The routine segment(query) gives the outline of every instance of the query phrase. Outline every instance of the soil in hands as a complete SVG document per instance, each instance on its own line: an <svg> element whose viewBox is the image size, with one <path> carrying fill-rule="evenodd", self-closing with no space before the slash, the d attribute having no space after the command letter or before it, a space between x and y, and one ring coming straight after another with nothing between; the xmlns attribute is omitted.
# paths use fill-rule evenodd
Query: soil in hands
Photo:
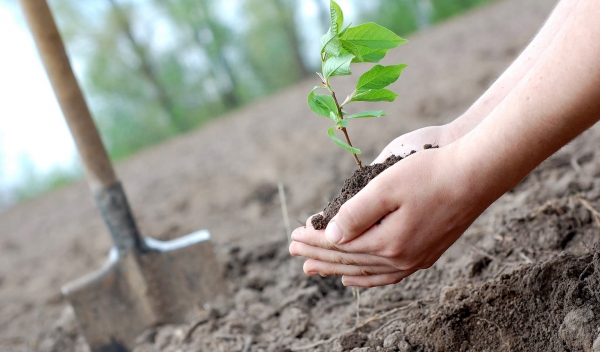
<svg viewBox="0 0 600 352"><path fill-rule="evenodd" d="M346 179L341 190L339 195L332 200L324 209L322 214L318 214L312 217L311 222L313 226L316 230L320 230L325 229L327 225L338 212L340 208L344 203L355 195L368 184L368 183L382 172L404 158L400 156L391 156L384 161L384 163L373 164L354 171L350 178Z"/></svg>
<svg viewBox="0 0 600 352"><path fill-rule="evenodd" d="M350 178L346 179L341 190L339 195L324 208L323 213L315 215L311 220L313 227L317 230L325 229L327 225L338 212L342 205L365 187L372 180L382 172L406 157L397 156L392 155L386 159L383 163L373 164L354 171ZM424 149L438 148L438 145L425 144ZM407 157L415 153L414 149Z"/></svg>

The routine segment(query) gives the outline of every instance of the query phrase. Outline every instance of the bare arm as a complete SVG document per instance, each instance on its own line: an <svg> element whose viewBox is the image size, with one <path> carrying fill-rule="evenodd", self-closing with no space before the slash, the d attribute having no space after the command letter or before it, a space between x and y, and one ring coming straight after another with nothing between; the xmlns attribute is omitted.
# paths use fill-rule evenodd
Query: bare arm
<svg viewBox="0 0 600 352"><path fill-rule="evenodd" d="M512 90L527 73L537 62L547 48L552 42L561 28L564 26L577 3L577 0L562 0L557 5L539 32L521 54L495 82L463 115L452 122L457 135L455 135L456 139L461 137L470 131L486 117Z"/></svg>
<svg viewBox="0 0 600 352"><path fill-rule="evenodd" d="M526 74L537 62L543 53L553 40L560 29L567 21L577 3L577 0L562 0L557 5L541 29L521 54L482 96L462 115L447 125L428 127L400 136L388 145L374 162L383 162L390 154L398 155L409 154L411 150L421 150L423 145L435 141L441 146L449 144L468 133L480 123L512 90Z"/></svg>

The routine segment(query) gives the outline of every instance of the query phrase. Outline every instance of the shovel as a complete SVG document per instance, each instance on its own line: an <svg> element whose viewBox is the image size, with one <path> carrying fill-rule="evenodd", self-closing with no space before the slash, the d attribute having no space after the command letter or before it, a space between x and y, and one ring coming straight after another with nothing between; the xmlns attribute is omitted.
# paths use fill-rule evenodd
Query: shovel
<svg viewBox="0 0 600 352"><path fill-rule="evenodd" d="M164 323L184 323L197 306L213 300L225 291L218 264L215 258L208 231L201 231L167 242L142 237L139 232L122 186L116 176L78 84L73 73L60 36L46 0L19 0L53 88L78 149L93 196L112 237L113 244L107 263L97 271L65 285L61 290L73 307L80 327L90 347L93 352L122 352L132 350L135 338L149 327Z"/></svg>

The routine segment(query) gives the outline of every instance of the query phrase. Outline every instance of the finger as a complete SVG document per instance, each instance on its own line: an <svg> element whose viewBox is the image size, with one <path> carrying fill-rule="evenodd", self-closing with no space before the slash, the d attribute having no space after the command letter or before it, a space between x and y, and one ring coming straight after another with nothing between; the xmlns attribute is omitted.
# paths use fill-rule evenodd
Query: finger
<svg viewBox="0 0 600 352"><path fill-rule="evenodd" d="M390 266L363 266L347 265L335 263L325 262L313 259L308 259L304 264L303 268L305 273L308 275L313 276L318 274L324 276L340 276L344 275L357 276L366 276L395 273L399 270Z"/></svg>
<svg viewBox="0 0 600 352"><path fill-rule="evenodd" d="M319 230L314 230L314 228L306 226L308 227L304 227L298 228L294 230L291 237L293 241L301 242L313 247L318 247L330 250L339 251L338 246L329 242L325 236L325 231Z"/></svg>
<svg viewBox="0 0 600 352"><path fill-rule="evenodd" d="M291 237L293 241L301 242L314 247L320 247L326 249L338 250L337 246L328 241L325 235L325 232L321 230L314 230L314 228L307 226L294 230Z"/></svg>
<svg viewBox="0 0 600 352"><path fill-rule="evenodd" d="M411 244L405 243L406 235L404 225L406 222L405 216L400 208L389 214L365 231L358 237L349 242L341 244L334 245L336 250L349 253L364 254L390 259L399 257L403 253L402 249ZM315 236L309 240L321 244L323 240L319 240L319 236ZM305 235L300 238L309 237Z"/></svg>
<svg viewBox="0 0 600 352"><path fill-rule="evenodd" d="M390 243L389 238L394 238L398 233L396 217L397 218L401 215L397 212L393 212L381 220L379 224L374 225L357 238L350 242L338 245L332 244L326 237L324 231L317 231L306 227L298 228L293 232L291 237L293 241L301 242L313 247L318 247L331 250L359 254L368 254L380 257L389 257L389 250L393 243Z"/></svg>
<svg viewBox="0 0 600 352"><path fill-rule="evenodd" d="M365 254L360 254L346 253L334 250L330 250L312 246L299 242L293 241L289 248L289 251L292 256L300 256L321 261L332 263L336 263L348 265L365 266L390 266L390 262L387 259Z"/></svg>
<svg viewBox="0 0 600 352"><path fill-rule="evenodd" d="M326 227L325 234L328 241L334 244L342 244L352 240L360 235L388 214L398 209L399 205L393 196L393 183L385 175L389 169L382 173L348 201L342 205L338 213Z"/></svg>
<svg viewBox="0 0 600 352"><path fill-rule="evenodd" d="M395 284L399 283L403 279L414 272L410 272L402 271L396 273L376 275L370 276L350 276L344 275L342 278L342 282L345 286L368 287L374 287Z"/></svg>

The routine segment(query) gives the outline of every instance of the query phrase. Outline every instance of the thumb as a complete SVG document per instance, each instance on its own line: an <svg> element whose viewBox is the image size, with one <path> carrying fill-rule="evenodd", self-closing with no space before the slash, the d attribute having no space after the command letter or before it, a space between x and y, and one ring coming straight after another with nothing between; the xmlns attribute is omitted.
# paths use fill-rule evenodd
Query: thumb
<svg viewBox="0 0 600 352"><path fill-rule="evenodd" d="M337 214L326 227L325 233L327 240L333 244L342 244L350 241L360 236L385 216L398 209L398 203L393 198L393 193L391 187L391 182L386 182L386 178L383 178L385 171L372 181L358 193L345 203L341 207Z"/></svg>

